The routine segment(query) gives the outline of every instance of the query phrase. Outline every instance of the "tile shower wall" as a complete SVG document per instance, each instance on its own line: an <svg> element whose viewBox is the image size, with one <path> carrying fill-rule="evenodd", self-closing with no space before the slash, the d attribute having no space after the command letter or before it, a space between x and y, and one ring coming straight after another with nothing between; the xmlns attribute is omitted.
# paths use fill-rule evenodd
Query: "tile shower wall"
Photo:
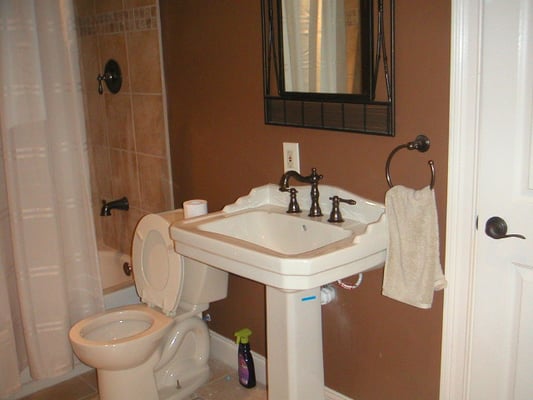
<svg viewBox="0 0 533 400"><path fill-rule="evenodd" d="M132 234L136 224L144 214L172 209L172 200L167 142L160 54L160 39L157 0L75 0L79 36L82 79L86 112L86 122L91 170L92 200L94 209L96 233L99 243L130 253ZM111 94L104 85L104 95L99 95L97 88L97 75L103 73L104 64L110 59L116 60L121 67L123 79L122 88L118 94ZM130 203L130 211L113 210L111 217L99 217L102 200L113 200L127 195Z"/></svg>

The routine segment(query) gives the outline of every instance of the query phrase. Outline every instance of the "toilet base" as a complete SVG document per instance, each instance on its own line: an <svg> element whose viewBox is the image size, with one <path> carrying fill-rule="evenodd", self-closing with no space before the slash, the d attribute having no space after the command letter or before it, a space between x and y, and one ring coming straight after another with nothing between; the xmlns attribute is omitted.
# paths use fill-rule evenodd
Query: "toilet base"
<svg viewBox="0 0 533 400"><path fill-rule="evenodd" d="M116 400L120 399L137 400L159 400L158 393L153 373L153 363L145 363L137 367L125 370L109 370L97 369L98 386L99 396L99 400Z"/></svg>
<svg viewBox="0 0 533 400"><path fill-rule="evenodd" d="M189 396L197 389L209 380L210 374L210 370L208 365L204 365L198 368L187 377L185 382L182 382L183 386L165 386L157 389L153 370L149 365L144 365L133 369L117 371L101 370L97 370L99 393L99 400L116 400L120 399L137 400L181 400L185 399Z"/></svg>
<svg viewBox="0 0 533 400"><path fill-rule="evenodd" d="M185 399L208 380L210 376L210 371L208 363L209 355L209 332L206 323L198 317L190 317L177 323L167 338L167 342L163 349L163 355L155 369L155 376L156 384L159 389L159 400L180 400Z"/></svg>
<svg viewBox="0 0 533 400"><path fill-rule="evenodd" d="M205 365L198 369L187 378L182 387L172 386L161 387L158 393L158 400L181 400L188 399L194 392L196 390L208 381L210 376L210 371L209 366Z"/></svg>
<svg viewBox="0 0 533 400"><path fill-rule="evenodd" d="M185 399L210 379L210 371L208 363L209 353L209 333L206 323L198 317L183 314L184 320L175 323L168 333L158 350L146 361L138 367L122 370L113 370L97 369L100 400L179 400Z"/></svg>

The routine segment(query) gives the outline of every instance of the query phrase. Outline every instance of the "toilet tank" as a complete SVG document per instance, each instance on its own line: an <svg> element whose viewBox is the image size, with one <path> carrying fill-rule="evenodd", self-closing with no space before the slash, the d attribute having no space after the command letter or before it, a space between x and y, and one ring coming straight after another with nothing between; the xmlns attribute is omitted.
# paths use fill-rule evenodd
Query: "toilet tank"
<svg viewBox="0 0 533 400"><path fill-rule="evenodd" d="M182 301L191 304L205 304L220 300L227 296L228 282L228 273L214 268L187 257L183 257L184 277L183 285L180 302Z"/></svg>

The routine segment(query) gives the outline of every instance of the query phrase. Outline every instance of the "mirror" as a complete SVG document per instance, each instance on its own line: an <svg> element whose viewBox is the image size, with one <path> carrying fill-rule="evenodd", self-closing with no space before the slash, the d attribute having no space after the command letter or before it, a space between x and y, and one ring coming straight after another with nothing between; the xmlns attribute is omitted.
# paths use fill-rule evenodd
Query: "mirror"
<svg viewBox="0 0 533 400"><path fill-rule="evenodd" d="M369 94L372 80L370 72L372 38L371 29L372 16L368 1L356 0L334 0L322 1L300 0L281 0L282 39L281 48L283 49L282 92Z"/></svg>
<svg viewBox="0 0 533 400"><path fill-rule="evenodd" d="M394 136L394 0L262 0L263 26L263 44L265 123L270 124Z"/></svg>

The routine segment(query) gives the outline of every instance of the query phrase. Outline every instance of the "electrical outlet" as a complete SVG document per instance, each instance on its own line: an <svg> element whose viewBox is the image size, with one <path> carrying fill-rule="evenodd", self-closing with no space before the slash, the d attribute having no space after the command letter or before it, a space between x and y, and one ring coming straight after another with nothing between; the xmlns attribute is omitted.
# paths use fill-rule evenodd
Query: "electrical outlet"
<svg viewBox="0 0 533 400"><path fill-rule="evenodd" d="M300 166L299 147L299 143L283 143L283 152L284 168L284 172L289 170L293 170L300 173Z"/></svg>

